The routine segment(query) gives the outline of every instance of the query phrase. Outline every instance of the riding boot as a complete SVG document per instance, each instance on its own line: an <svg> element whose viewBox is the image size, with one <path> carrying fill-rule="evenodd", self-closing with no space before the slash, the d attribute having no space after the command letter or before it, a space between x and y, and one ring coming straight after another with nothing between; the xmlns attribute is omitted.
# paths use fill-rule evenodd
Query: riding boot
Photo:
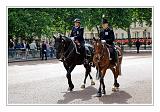
<svg viewBox="0 0 160 112"><path fill-rule="evenodd" d="M77 54L80 54L80 52L79 52L77 47L81 47L79 46L77 46L74 42L75 49Z"/></svg>
<svg viewBox="0 0 160 112"><path fill-rule="evenodd" d="M63 62L64 60L64 58L62 54L61 53L61 57L60 55L59 61Z"/></svg>

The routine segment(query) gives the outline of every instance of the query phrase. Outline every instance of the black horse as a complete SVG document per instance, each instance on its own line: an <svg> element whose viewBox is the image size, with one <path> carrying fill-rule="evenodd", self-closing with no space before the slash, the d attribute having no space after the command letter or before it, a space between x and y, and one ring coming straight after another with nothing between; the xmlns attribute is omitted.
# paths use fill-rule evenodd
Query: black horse
<svg viewBox="0 0 160 112"><path fill-rule="evenodd" d="M86 51L85 49L87 56L86 54L86 58L87 60L85 64L84 61L84 57L81 56L81 54L78 54L76 53L75 44L69 37L59 36L61 37L57 38L53 36L53 37L55 40L56 57L58 59L60 59L61 57L64 66L67 72L66 76L68 80L68 84L69 86L68 90L71 91L73 90L74 86L71 79L71 73L77 64L78 65L84 65L85 69L86 69L84 83L81 87L81 88L85 88L86 80L88 76L88 74L91 80L91 85L95 85L95 82L93 80L91 75L90 75L92 63L93 57L93 47L89 44L85 44L85 47Z"/></svg>

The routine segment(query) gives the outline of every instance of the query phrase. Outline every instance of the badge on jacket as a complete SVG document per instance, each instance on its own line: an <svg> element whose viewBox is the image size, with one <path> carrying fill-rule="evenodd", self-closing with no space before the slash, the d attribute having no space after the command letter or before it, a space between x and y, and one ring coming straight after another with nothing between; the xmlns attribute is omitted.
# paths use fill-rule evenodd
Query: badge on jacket
<svg viewBox="0 0 160 112"><path fill-rule="evenodd" d="M77 31L77 34L79 34L79 31Z"/></svg>
<svg viewBox="0 0 160 112"><path fill-rule="evenodd" d="M108 32L105 32L105 35L108 35Z"/></svg>

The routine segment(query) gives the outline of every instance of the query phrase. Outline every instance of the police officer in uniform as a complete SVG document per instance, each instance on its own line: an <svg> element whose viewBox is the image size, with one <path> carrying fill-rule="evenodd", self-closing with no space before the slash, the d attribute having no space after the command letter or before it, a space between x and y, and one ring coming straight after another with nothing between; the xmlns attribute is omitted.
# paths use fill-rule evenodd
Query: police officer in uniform
<svg viewBox="0 0 160 112"><path fill-rule="evenodd" d="M72 28L71 35L69 36L73 39L71 40L75 40L74 41L76 45L75 44L76 49L76 53L79 54L81 54L84 58L85 60L86 56L85 47L84 45L85 43L83 35L84 33L84 28L80 26L81 21L79 21L81 20L77 18L74 20L74 24L75 24Z"/></svg>
<svg viewBox="0 0 160 112"><path fill-rule="evenodd" d="M111 46L111 54L110 54L112 59L116 64L117 62L117 53L116 52L114 43L113 43L115 39L114 33L112 29L110 29L108 24L109 24L107 20L108 19L103 18L102 21L102 29L100 33L100 40L105 40L105 42Z"/></svg>

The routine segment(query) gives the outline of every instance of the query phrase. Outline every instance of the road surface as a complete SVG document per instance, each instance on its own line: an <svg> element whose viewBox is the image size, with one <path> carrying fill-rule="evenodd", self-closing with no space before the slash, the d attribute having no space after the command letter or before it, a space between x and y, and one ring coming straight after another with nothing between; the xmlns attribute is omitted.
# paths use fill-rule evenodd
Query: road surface
<svg viewBox="0 0 160 112"><path fill-rule="evenodd" d="M91 74L96 84L95 86L91 86L89 77L87 80L86 89L81 89L80 87L83 82L85 70L82 65L77 66L72 73L72 80L75 87L73 92L67 92L68 85L67 83L67 79L65 76L66 72L64 68L62 63L56 60L40 61L23 62L9 63L8 68L8 105L31 104L35 105L40 104L50 105L59 104L116 104L152 104L152 76L153 78L152 71L152 58L151 54L146 54L148 55L144 55L124 56L122 64L122 76L119 76L118 81L120 84L120 88L119 92L112 92L113 79L113 75L110 70L107 71L104 82L106 86L106 94L100 98L95 97L99 86L99 81L95 79L96 69L92 68Z"/></svg>

